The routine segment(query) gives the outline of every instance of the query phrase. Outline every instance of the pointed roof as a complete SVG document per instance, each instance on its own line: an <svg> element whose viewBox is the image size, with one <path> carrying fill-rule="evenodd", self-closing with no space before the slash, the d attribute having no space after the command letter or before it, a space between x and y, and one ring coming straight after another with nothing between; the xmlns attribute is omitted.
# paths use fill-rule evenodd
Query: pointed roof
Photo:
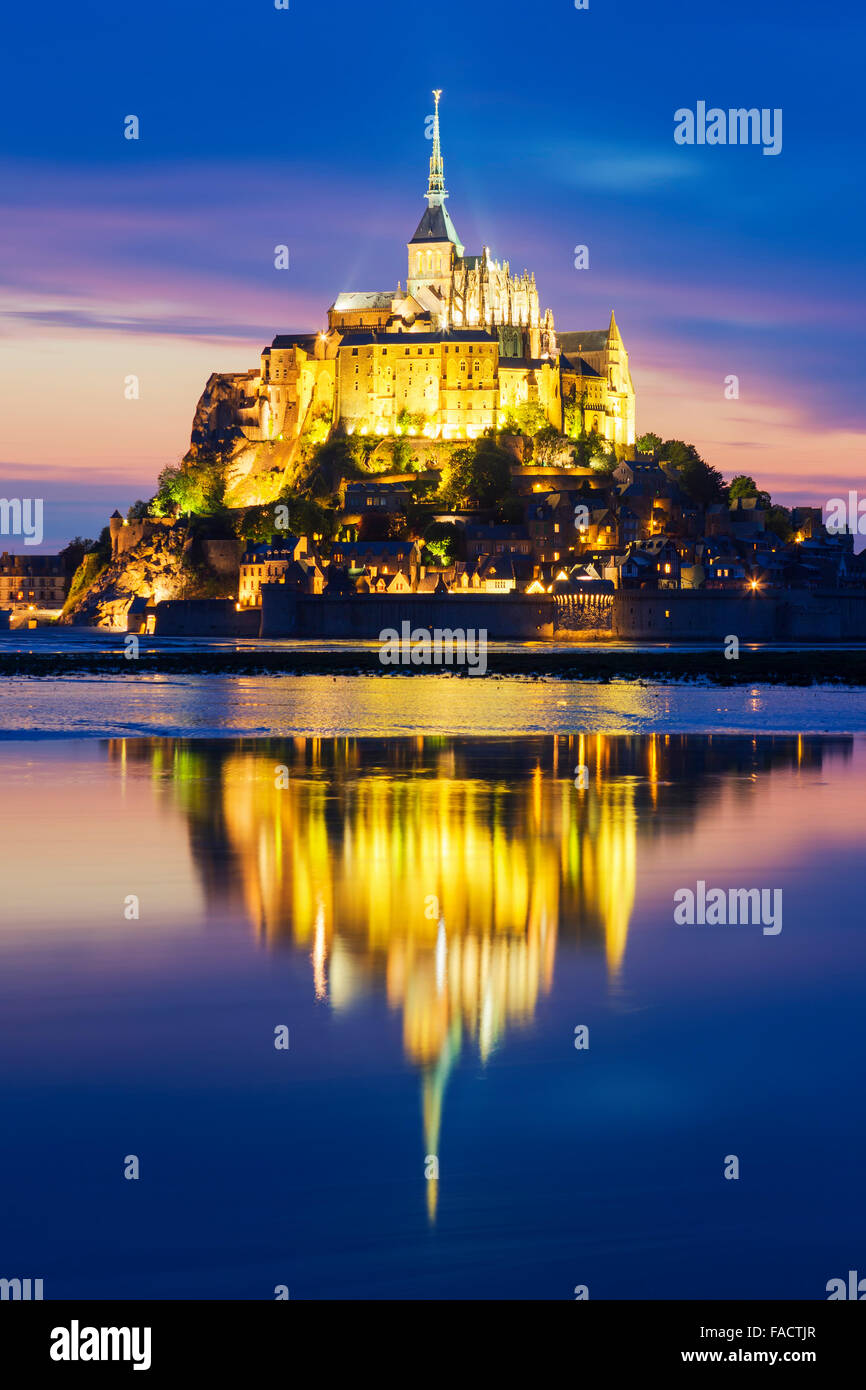
<svg viewBox="0 0 866 1390"><path fill-rule="evenodd" d="M439 120L439 102L442 93L440 89L433 92L435 104L433 134L433 146L431 154L428 187L426 194L428 201L437 200L441 201L448 197L444 182L444 163L441 151Z"/></svg>
<svg viewBox="0 0 866 1390"><path fill-rule="evenodd" d="M573 361L584 352L596 352L605 350L608 342L609 330L593 330L569 331L557 333L557 340L561 350Z"/></svg>
<svg viewBox="0 0 866 1390"><path fill-rule="evenodd" d="M451 241L457 248L458 254L462 254L463 248L450 216L444 205L431 203L425 211L409 244L431 241L436 242Z"/></svg>

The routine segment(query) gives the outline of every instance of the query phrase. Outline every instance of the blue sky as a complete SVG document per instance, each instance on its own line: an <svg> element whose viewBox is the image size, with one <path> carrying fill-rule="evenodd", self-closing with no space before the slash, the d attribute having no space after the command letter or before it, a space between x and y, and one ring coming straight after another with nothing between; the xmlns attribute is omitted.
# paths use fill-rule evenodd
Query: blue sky
<svg viewBox="0 0 866 1390"><path fill-rule="evenodd" d="M4 493L46 497L46 547L76 530L95 535L108 510L154 491L157 471L184 453L195 402L210 371L248 368L275 332L318 327L339 290L392 287L407 275L405 245L423 209L432 86L443 88L442 126L450 212L469 251L487 244L517 269L531 268L561 330L605 325L612 306L629 350L638 398L638 427L693 440L725 473L752 472L781 500L821 500L861 481L866 415L864 400L863 136L860 94L866 20L851 0L823 9L798 1L707 6L594 0L581 12L568 0L472 7L444 0L432 11L399 3L291 0L288 12L264 3L166 3L19 7L5 19L7 65L0 97L0 466ZM783 109L783 149L777 158L752 147L679 147L673 142L674 112L702 100L711 106ZM290 245L291 270L274 271L273 246ZM125 374L141 376L141 400L123 400ZM141 140L123 140L123 117L140 117ZM740 400L724 400L723 382L730 373L740 377ZM577 244L589 246L590 269L572 268Z"/></svg>

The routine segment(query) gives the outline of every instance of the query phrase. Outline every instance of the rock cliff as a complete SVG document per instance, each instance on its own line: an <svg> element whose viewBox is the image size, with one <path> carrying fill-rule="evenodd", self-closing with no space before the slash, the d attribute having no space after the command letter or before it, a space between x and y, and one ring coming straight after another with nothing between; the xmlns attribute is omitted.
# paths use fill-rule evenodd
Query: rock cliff
<svg viewBox="0 0 866 1390"><path fill-rule="evenodd" d="M145 597L160 601L164 599L185 597L190 589L196 586L197 577L190 564L191 544L186 528L178 526L149 537L103 568L82 595L71 603L64 615L63 621L69 624L121 628L126 628L126 614L133 597Z"/></svg>

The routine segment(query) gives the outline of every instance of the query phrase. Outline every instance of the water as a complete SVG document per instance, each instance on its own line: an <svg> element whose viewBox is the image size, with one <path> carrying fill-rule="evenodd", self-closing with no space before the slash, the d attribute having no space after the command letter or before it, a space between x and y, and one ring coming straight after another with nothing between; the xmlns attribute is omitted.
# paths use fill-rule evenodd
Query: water
<svg viewBox="0 0 866 1390"><path fill-rule="evenodd" d="M866 732L866 688L761 685L726 687L656 682L616 681L600 684L552 679L439 676L213 676L142 674L123 676L77 676L60 679L14 678L0 681L0 740L41 737L121 737L141 735L212 737L316 735L320 736L517 735L524 733L682 733L700 730L709 733Z"/></svg>
<svg viewBox="0 0 866 1390"><path fill-rule="evenodd" d="M0 746L3 888L0 963L2 1274L44 1278L46 1298L270 1298L281 1284L296 1298L570 1298L579 1283L595 1298L824 1298L826 1281L863 1262L863 861L863 710L814 691L687 691L490 681L464 706L472 682L415 680L331 684L313 679L223 684L153 679L125 702L115 682L7 682L3 722L16 736ZM701 878L712 885L781 887L784 928L675 926L672 894ZM125 723L218 732L219 738L95 736ZM756 732L805 718L810 697L813 728L857 729L830 735ZM575 717L624 730L554 736ZM32 737L61 730L63 703L87 738ZM757 726L742 736L708 731L728 720ZM122 1177L128 1155L140 1158L139 1181ZM730 1154L740 1157L740 1180L722 1177ZM402 737L415 718L438 732ZM589 1050L573 1047L578 1026L589 1027ZM289 1027L289 1050L273 1047L279 1026ZM588 787L575 788L575 767L588 767ZM286 737L241 737L265 726Z"/></svg>

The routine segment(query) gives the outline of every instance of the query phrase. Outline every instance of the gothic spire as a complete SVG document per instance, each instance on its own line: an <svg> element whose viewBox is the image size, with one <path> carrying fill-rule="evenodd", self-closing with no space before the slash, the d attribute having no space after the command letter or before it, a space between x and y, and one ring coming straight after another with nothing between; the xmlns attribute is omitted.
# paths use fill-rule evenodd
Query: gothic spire
<svg viewBox="0 0 866 1390"><path fill-rule="evenodd" d="M444 164L441 151L439 119L439 102L442 94L441 89L433 92L435 103L433 134L433 147L430 160L430 169L428 189L426 195L429 206L441 205L448 196L444 181Z"/></svg>

